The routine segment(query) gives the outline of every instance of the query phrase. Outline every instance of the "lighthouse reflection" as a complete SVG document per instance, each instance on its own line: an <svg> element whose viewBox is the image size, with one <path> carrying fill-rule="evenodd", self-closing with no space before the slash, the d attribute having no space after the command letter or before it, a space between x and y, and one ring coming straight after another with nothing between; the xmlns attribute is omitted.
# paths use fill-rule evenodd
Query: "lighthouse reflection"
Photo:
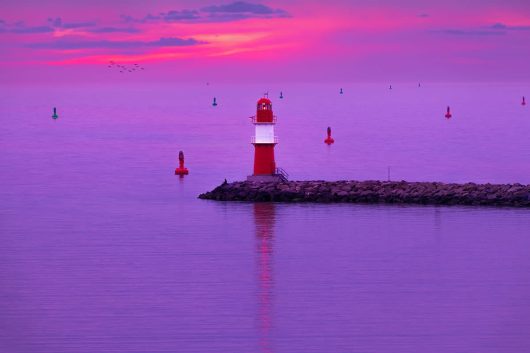
<svg viewBox="0 0 530 353"><path fill-rule="evenodd" d="M272 261L274 234L275 212L275 205L272 203L254 203L254 211L255 231L256 235L257 275L257 322L260 351L266 353L272 353L271 333L273 318L273 288L274 284L273 275L273 265Z"/></svg>

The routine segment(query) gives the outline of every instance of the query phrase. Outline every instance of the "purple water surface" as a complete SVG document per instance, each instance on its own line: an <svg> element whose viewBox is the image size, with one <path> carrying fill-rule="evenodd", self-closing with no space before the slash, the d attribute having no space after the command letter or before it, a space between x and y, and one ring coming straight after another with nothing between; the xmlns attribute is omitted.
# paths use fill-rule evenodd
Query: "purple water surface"
<svg viewBox="0 0 530 353"><path fill-rule="evenodd" d="M380 353L439 352L530 352L530 210L503 208L228 203L199 200L195 197L225 180L243 180L252 170L251 124L248 117L254 114L256 100L268 89L278 121L277 163L295 179L386 179L389 166L392 180L464 182L530 183L530 107L519 105L522 95L530 96L530 84L479 84L423 85L419 89L416 84L370 85L342 85L345 94L339 95L338 85L237 86L197 85L50 87L3 87L0 97L0 330L0 353L213 352L376 352ZM183 179L173 176L179 150L184 150L190 174ZM330 148L323 143L327 126L331 126L336 143ZM452 106L453 119L444 119L446 105ZM51 120L52 107L58 107L59 120ZM220 106L210 106L215 95ZM280 89L286 98L277 99Z"/></svg>

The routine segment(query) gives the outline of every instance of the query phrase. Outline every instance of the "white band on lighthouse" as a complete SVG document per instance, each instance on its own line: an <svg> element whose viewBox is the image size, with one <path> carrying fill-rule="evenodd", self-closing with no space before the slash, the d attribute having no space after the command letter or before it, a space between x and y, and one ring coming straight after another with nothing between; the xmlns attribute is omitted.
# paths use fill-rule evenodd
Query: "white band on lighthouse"
<svg viewBox="0 0 530 353"><path fill-rule="evenodd" d="M260 125L255 125L255 138L254 143L264 143L268 144L271 143L275 143L274 132L274 125L272 124L258 124Z"/></svg>

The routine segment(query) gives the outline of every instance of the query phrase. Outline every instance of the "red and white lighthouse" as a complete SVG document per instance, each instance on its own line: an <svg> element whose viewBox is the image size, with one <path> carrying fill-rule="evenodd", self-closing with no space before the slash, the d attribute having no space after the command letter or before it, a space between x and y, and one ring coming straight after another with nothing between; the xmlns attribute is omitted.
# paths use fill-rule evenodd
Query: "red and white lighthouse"
<svg viewBox="0 0 530 353"><path fill-rule="evenodd" d="M254 146L255 151L254 158L254 173L246 179L256 181L275 181L286 180L287 176L281 169L276 167L274 151L275 146L278 142L277 138L274 134L274 127L276 123L276 118L273 114L271 101L267 98L260 98L257 103L257 111L256 116L251 117L253 123L255 127L255 134L252 138L251 142Z"/></svg>

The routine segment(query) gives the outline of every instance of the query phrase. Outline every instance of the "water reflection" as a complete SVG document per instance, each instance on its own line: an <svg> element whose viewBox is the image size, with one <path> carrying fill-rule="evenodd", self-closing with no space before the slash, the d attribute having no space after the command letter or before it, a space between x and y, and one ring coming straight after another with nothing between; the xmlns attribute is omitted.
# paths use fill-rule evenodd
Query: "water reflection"
<svg viewBox="0 0 530 353"><path fill-rule="evenodd" d="M266 353L272 353L271 332L273 321L273 288L274 284L272 262L274 233L275 213L275 205L272 203L254 203L254 217L256 237L257 271L258 282L257 295L257 323L260 351Z"/></svg>

